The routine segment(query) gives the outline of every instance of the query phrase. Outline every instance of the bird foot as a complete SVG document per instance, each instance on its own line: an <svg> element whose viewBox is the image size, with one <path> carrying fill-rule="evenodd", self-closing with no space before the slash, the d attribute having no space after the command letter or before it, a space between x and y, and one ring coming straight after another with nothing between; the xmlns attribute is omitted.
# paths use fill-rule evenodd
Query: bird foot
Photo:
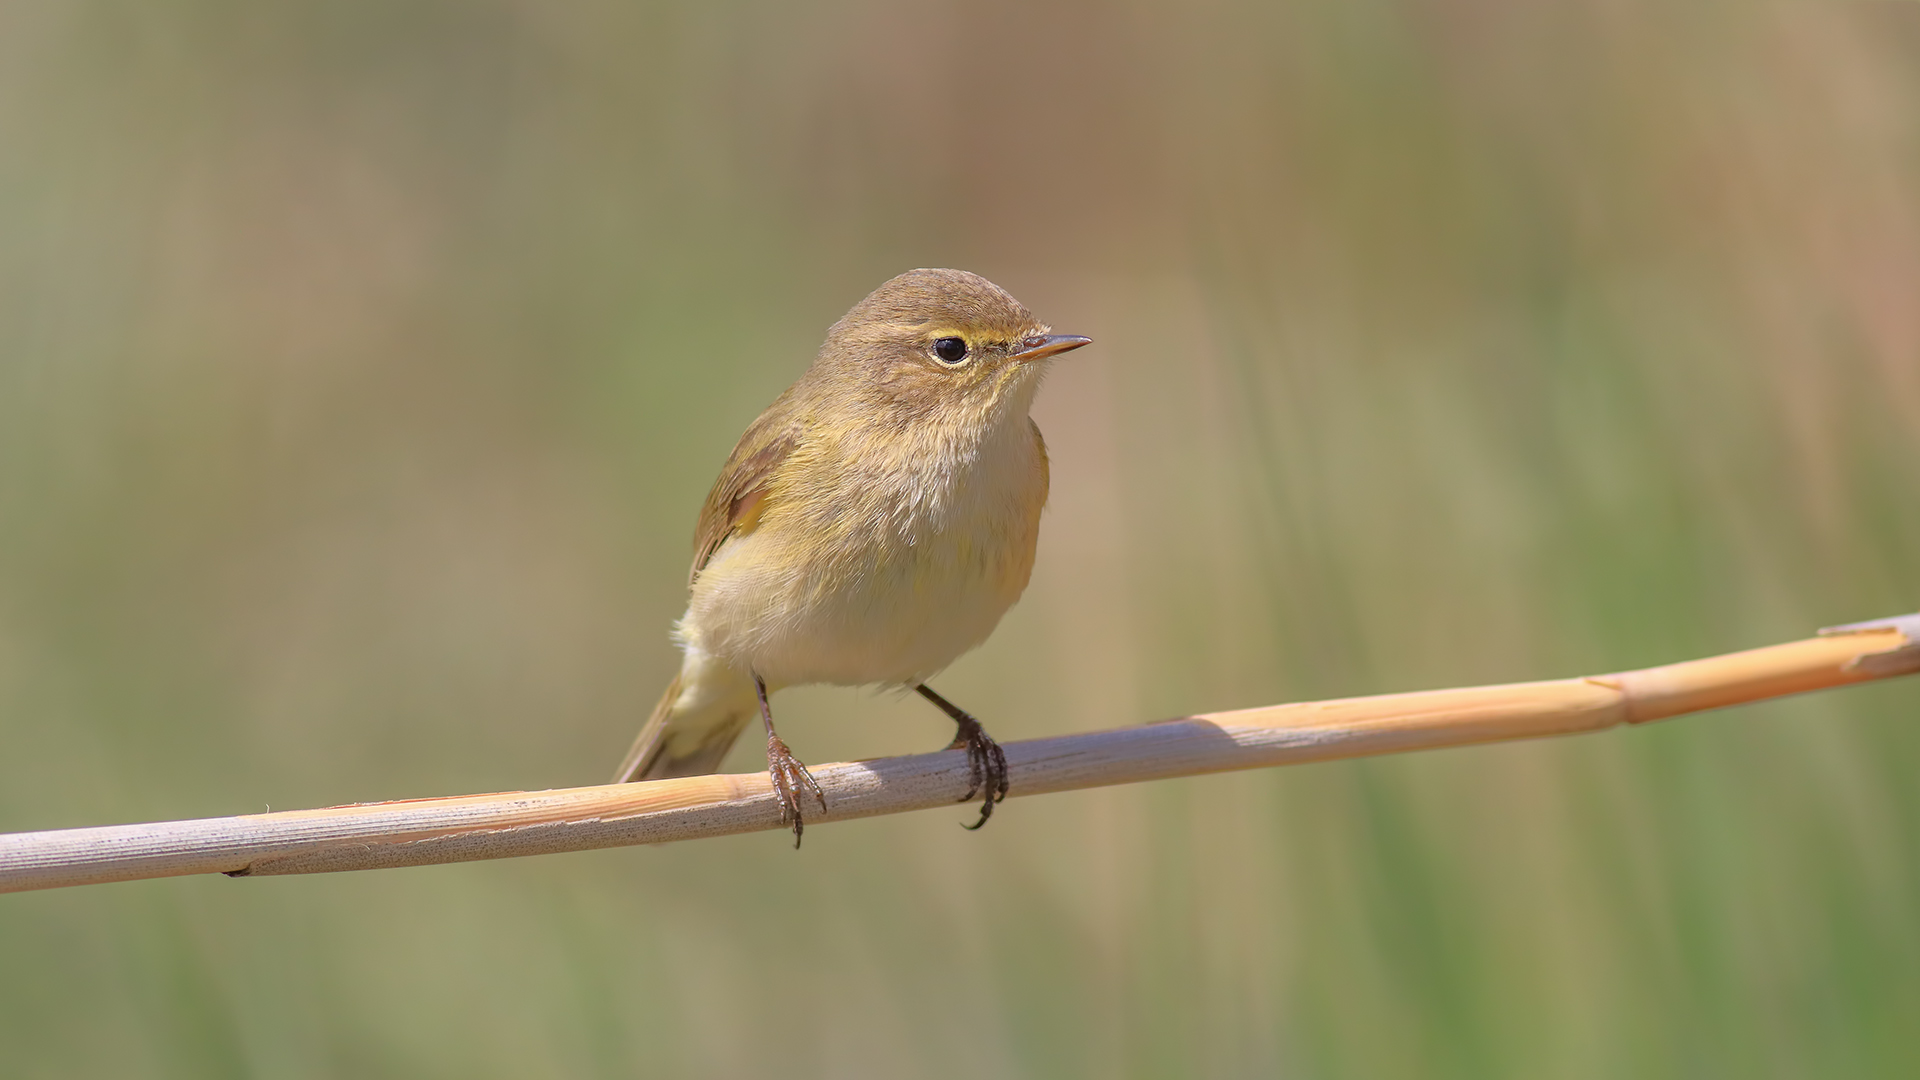
<svg viewBox="0 0 1920 1080"><path fill-rule="evenodd" d="M981 816L974 824L962 826L970 830L978 830L991 817L996 803L1004 800L1010 788L1008 763L1004 751L971 716L962 713L954 718L959 727L955 740L947 749L966 749L968 756L969 789L957 802L965 803L984 791Z"/></svg>
<svg viewBox="0 0 1920 1080"><path fill-rule="evenodd" d="M793 755L783 740L774 735L769 735L767 752L770 777L781 809L781 822L791 824L797 850L800 846L804 825L800 806L802 790L809 793L818 801L823 812L827 809L824 793L804 764Z"/></svg>

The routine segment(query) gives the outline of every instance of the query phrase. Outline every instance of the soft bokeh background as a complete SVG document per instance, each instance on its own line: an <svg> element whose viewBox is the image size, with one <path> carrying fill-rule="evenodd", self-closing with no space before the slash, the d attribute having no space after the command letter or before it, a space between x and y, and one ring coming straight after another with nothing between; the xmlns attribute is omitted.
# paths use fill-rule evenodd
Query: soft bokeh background
<svg viewBox="0 0 1920 1080"><path fill-rule="evenodd" d="M0 829L19 830L601 781L666 680L694 510L737 433L805 365L827 324L887 275L921 264L977 269L1095 347L1060 364L1037 410L1054 452L1054 493L1032 589L992 641L937 684L1012 739L1290 699L1602 672L1767 643L1920 606L1920 11L1905 3L1430 2L848 3L0 3ZM1848 1077L1920 1075L1920 685L1886 684L1591 737L1014 801L978 836L958 810L815 829L798 856L777 836L333 878L187 879L0 897L0 1071L11 1077L1230 1076L1349 1077ZM931 749L950 729L923 703L845 690L784 693L782 730L809 761Z"/></svg>

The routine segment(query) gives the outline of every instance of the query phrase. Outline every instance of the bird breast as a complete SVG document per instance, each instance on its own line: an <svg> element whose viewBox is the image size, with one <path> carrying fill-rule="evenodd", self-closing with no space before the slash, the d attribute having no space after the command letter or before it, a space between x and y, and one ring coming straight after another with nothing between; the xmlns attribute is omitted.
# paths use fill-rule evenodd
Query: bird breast
<svg viewBox="0 0 1920 1080"><path fill-rule="evenodd" d="M1046 454L1037 429L1022 415L1012 431L991 431L982 439L901 438L856 431L812 441L795 453L768 492L753 531L730 538L699 574L678 631L683 643L765 679L770 685L918 683L982 642L1024 589L1030 576L1047 489Z"/></svg>

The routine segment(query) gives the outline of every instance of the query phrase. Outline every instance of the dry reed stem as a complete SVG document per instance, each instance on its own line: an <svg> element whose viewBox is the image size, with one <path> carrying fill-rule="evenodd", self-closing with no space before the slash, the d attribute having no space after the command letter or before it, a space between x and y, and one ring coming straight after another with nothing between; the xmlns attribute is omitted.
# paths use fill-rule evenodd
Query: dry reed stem
<svg viewBox="0 0 1920 1080"><path fill-rule="evenodd" d="M1140 726L1005 744L1014 795L1022 796L1147 780L1588 731L1920 671L1920 614L1824 630L1819 638L1613 675L1312 702L1198 715ZM706 776L620 785L423 799L210 819L0 835L0 892L201 873L242 876L358 870L507 857L679 840L783 828L766 773ZM811 824L953 805L968 785L965 751L944 752L828 765L813 770L829 799L829 813L808 815Z"/></svg>

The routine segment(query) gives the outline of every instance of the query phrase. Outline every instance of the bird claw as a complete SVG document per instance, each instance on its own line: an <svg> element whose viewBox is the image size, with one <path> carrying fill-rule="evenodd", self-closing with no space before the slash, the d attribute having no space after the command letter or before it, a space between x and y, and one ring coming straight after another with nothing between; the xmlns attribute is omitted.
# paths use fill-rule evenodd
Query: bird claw
<svg viewBox="0 0 1920 1080"><path fill-rule="evenodd" d="M1004 800L1010 788L1009 769L1005 753L998 743L987 734L979 723L968 717L959 721L960 729L949 749L966 749L968 756L969 789L957 802L965 803L984 791L982 810L979 819L971 825L962 824L963 829L976 830L983 826L991 816L996 803Z"/></svg>
<svg viewBox="0 0 1920 1080"><path fill-rule="evenodd" d="M824 793L805 765L798 760L780 738L770 735L767 752L770 776L781 811L782 824L790 823L795 837L795 849L800 847L804 824L801 808L801 796L803 789L818 801L823 812L827 809Z"/></svg>

